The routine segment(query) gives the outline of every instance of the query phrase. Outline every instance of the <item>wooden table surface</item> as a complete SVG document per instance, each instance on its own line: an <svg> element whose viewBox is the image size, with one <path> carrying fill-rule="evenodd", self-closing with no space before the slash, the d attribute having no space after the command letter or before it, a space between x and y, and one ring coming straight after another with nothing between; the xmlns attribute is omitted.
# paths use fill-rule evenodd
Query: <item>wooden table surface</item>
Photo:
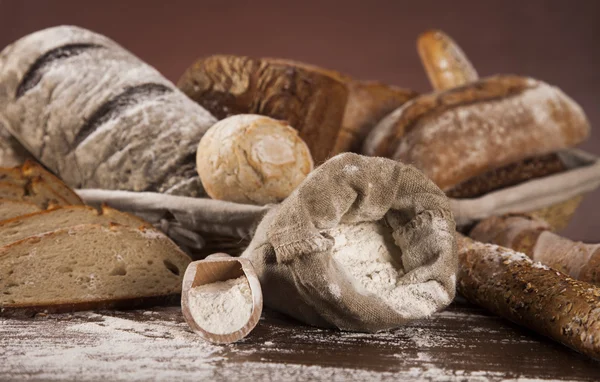
<svg viewBox="0 0 600 382"><path fill-rule="evenodd" d="M455 302L449 309L432 317L393 331L375 334L354 333L320 329L304 326L274 312L266 312L251 335L237 344L214 345L204 342L189 330L178 307L167 307L133 311L86 312L22 319L0 318L0 380L107 380L135 380L212 381L233 380L256 381L324 380L329 381L396 381L413 380L444 381L549 380L600 381L600 363L579 354L466 303Z"/></svg>

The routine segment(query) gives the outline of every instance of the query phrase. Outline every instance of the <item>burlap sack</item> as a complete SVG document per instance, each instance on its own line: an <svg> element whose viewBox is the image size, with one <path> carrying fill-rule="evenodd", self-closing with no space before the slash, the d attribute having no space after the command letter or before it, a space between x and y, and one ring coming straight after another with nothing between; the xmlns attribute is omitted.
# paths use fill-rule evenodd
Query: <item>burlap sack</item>
<svg viewBox="0 0 600 382"><path fill-rule="evenodd" d="M299 188L280 205L267 207L241 206L230 203L152 194L138 194L139 199L126 192L113 193L94 190L82 190L81 195L88 201L95 202L104 201L115 207L156 217L167 212L184 229L205 235L224 230L254 232L253 239L242 255L252 262L261 282L265 305L311 325L369 332L394 328L414 319L422 318L447 306L454 299L457 264L454 223L448 200L441 190L415 168L385 158L369 158L354 154L342 154L331 159L312 172ZM406 306L423 305L417 316L414 309L397 311L386 305L380 298L357 287L330 255L334 240L323 232L342 223L354 223L384 219L393 230L394 240L402 251L402 265L405 273L396 287L406 289ZM255 231L252 226L261 218L260 223ZM240 206L240 213L235 213L235 206Z"/></svg>

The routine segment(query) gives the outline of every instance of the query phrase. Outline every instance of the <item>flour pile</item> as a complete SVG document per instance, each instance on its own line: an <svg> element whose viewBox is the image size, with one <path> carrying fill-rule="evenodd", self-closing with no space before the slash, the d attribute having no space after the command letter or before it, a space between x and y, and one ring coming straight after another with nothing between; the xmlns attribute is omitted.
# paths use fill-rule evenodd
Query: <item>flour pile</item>
<svg viewBox="0 0 600 382"><path fill-rule="evenodd" d="M225 281L202 285L190 289L189 294L189 309L194 319L201 328L213 334L228 334L236 331L242 328L249 320L252 313L253 304L252 299L252 294L247 280L243 276L238 278Z"/></svg>
<svg viewBox="0 0 600 382"><path fill-rule="evenodd" d="M408 284L401 281L404 274L402 263L402 251L395 243L392 233L392 229L382 221L375 222L364 222L356 224L341 224L332 229L325 232L336 240L332 252L333 258L347 275L359 293L372 293L393 309L407 318L421 318L429 315L436 310L436 301L449 300L447 293L439 283L434 280L419 284Z"/></svg>

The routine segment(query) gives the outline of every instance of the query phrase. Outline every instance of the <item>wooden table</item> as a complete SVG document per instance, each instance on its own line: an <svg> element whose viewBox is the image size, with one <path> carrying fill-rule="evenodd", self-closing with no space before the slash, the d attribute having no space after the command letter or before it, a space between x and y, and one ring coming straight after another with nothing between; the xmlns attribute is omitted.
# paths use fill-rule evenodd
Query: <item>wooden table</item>
<svg viewBox="0 0 600 382"><path fill-rule="evenodd" d="M176 306L134 311L88 312L22 319L0 319L0 380L125 380L220 381L225 380L258 381L322 380L331 381L393 381L416 380L439 381L491 381L511 379L600 381L600 364L557 344L465 303L455 302L447 311L391 332L368 334L325 330L304 326L274 312L266 312L255 330L244 340L235 344L221 346L205 343L189 330Z"/></svg>

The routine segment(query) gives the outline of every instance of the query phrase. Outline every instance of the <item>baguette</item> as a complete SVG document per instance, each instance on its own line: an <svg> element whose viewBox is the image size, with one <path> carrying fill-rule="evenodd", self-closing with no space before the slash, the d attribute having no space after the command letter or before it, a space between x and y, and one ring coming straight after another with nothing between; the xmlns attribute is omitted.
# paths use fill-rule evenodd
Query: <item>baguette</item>
<svg viewBox="0 0 600 382"><path fill-rule="evenodd" d="M96 188L175 193L197 196L203 194L200 182L195 172L195 157L197 145L204 133L216 120L210 113L190 100L155 70L108 38L78 27L61 26L40 31L27 36L6 47L0 54L0 110L6 128L44 165L74 188Z"/></svg>
<svg viewBox="0 0 600 382"><path fill-rule="evenodd" d="M464 85L471 82L475 81L479 78L475 69L459 45L455 43L453 39L440 30L430 30L421 34L417 41L417 47L419 55L429 79L435 90L444 90Z"/></svg>
<svg viewBox="0 0 600 382"><path fill-rule="evenodd" d="M593 358L600 359L600 289L591 284L575 280L559 272L539 263L535 263L524 254L495 245L479 243L457 233L459 264L457 291L470 301L518 324L540 333Z"/></svg>
<svg viewBox="0 0 600 382"><path fill-rule="evenodd" d="M385 115L415 96L415 92L375 82L357 81L336 72L289 60L267 58L257 59L247 57L218 55L198 60L184 73L178 83L181 90L220 119L237 114L260 114L285 121L299 131L301 137L309 147L313 158L317 164L332 156L345 151L360 149L360 144L370 129Z"/></svg>
<svg viewBox="0 0 600 382"><path fill-rule="evenodd" d="M503 246L525 254L534 261L538 261L550 267L558 270L578 280L600 285L600 244L586 244L569 240L550 231L552 227L545 222L526 215L509 215L500 217L493 217L482 221L474 227L469 236L476 240Z"/></svg>

